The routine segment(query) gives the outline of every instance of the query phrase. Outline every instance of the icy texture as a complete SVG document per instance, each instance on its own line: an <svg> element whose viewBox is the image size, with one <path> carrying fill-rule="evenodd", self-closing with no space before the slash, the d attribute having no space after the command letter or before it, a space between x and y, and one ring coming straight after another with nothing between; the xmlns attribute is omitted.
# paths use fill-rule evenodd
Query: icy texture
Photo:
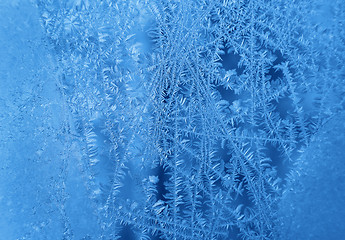
<svg viewBox="0 0 345 240"><path fill-rule="evenodd" d="M341 239L345 234L345 227L344 223L345 211L343 207L345 204L345 141L344 137L345 129L344 114L337 115L326 124L314 138L308 149L304 152L295 169L291 176L291 180L283 195L280 205L280 214L282 221L281 229L278 232L280 235L278 239Z"/></svg>
<svg viewBox="0 0 345 240"><path fill-rule="evenodd" d="M345 213L341 209L344 197L344 155L345 59L345 4L343 0L209 0L148 0L55 0L19 1L2 0L0 7L0 239L179 239L341 239L344 229Z"/></svg>

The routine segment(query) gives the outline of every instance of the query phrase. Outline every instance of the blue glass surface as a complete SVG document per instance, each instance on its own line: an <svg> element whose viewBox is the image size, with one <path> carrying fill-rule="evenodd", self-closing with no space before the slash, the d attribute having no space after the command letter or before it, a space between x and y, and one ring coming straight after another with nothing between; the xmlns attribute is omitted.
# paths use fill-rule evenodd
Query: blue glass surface
<svg viewBox="0 0 345 240"><path fill-rule="evenodd" d="M165 1L155 0L0 0L0 240L116 240L158 240L243 239L247 240L344 239L345 229L345 2L341 0L169 0Z"/></svg>

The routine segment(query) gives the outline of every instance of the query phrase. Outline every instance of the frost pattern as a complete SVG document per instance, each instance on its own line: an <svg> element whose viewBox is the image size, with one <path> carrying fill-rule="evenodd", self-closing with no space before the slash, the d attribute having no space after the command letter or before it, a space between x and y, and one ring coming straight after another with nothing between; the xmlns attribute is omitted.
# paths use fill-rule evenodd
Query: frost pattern
<svg viewBox="0 0 345 240"><path fill-rule="evenodd" d="M241 0L235 1L183 0L156 1L66 0L38 0L35 4L40 17L47 49L56 64L55 81L64 109L63 127L53 132L64 137L60 158L61 173L56 175L61 219L63 227L61 239L274 239L280 221L277 210L283 192L299 156L309 145L311 137L331 118L344 108L344 39L345 6L342 0L327 1L305 0ZM42 228L42 237L48 228Z"/></svg>

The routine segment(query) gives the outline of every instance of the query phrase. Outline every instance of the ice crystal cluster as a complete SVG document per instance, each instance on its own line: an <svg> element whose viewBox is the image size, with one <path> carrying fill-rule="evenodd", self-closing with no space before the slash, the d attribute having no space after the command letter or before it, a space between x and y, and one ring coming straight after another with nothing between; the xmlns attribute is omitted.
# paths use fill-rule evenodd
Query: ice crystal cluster
<svg viewBox="0 0 345 240"><path fill-rule="evenodd" d="M340 0L40 0L0 0L0 240L150 240L254 240L342 239L345 233L345 2Z"/></svg>

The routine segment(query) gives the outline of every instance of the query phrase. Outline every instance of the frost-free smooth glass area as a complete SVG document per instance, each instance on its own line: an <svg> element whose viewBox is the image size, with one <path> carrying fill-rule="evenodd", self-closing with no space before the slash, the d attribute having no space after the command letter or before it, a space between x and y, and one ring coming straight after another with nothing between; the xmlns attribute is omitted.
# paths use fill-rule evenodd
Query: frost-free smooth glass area
<svg viewBox="0 0 345 240"><path fill-rule="evenodd" d="M342 239L345 234L345 68L345 3L341 0L328 1L322 0L168 0L122 0L0 0L0 240L87 240L144 239L161 240L286 239Z"/></svg>

